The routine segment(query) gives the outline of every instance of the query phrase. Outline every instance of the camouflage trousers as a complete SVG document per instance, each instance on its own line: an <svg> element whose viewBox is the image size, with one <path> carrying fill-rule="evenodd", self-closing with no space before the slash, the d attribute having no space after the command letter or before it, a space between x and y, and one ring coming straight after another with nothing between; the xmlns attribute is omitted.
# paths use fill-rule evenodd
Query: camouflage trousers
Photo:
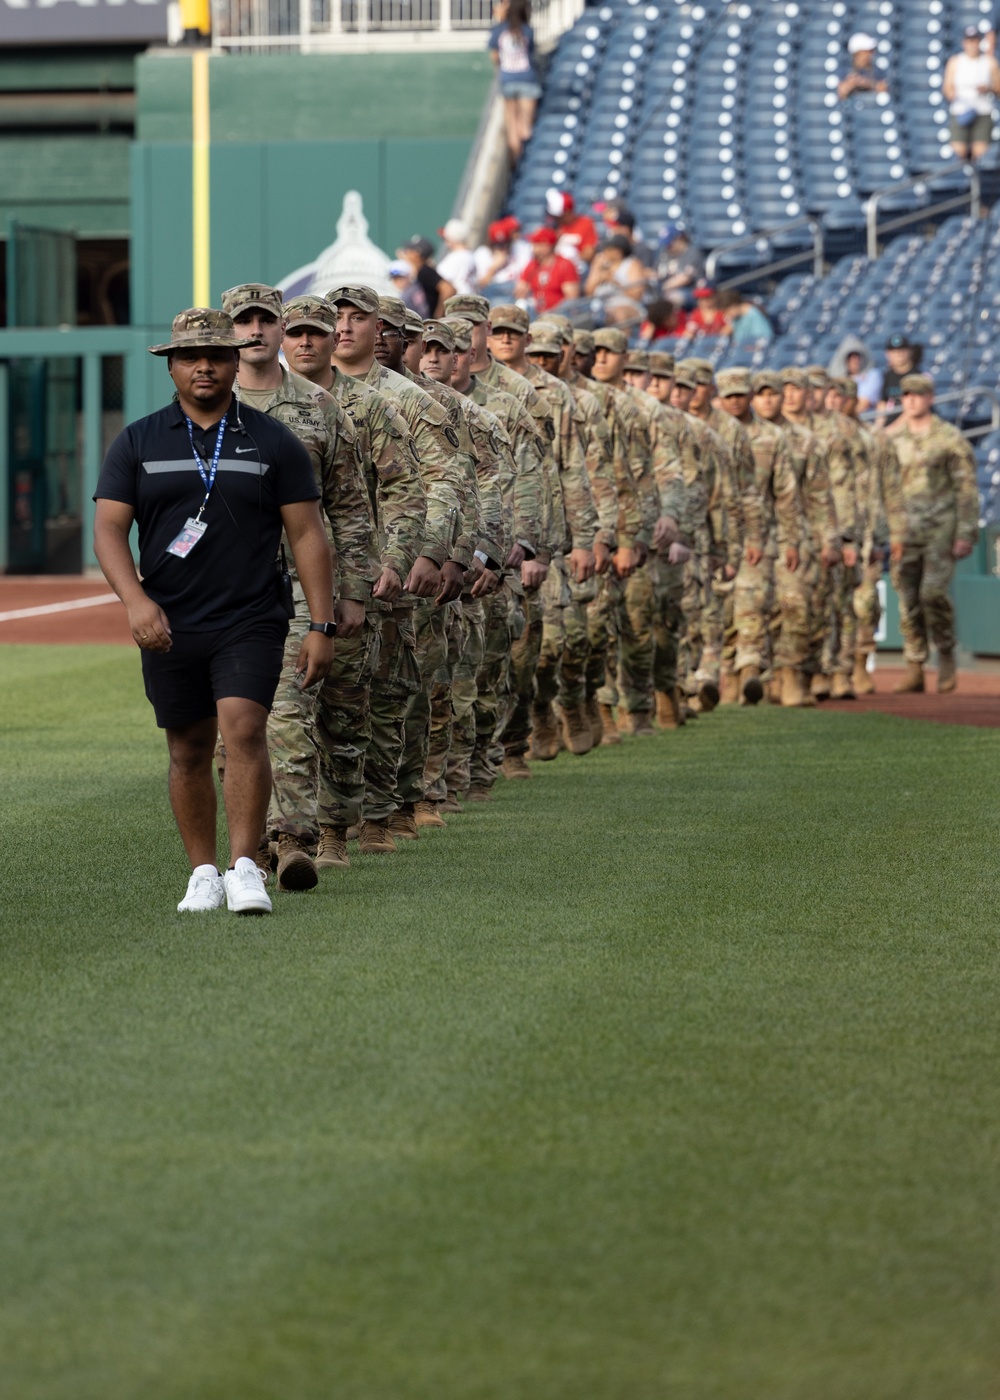
<svg viewBox="0 0 1000 1400"><path fill-rule="evenodd" d="M506 714L502 716L502 744L505 754L513 756L522 755L528 750L531 728L531 709L534 698L535 675L542 641L543 623L543 604L540 590L524 593L524 628L511 648L509 676L509 689Z"/></svg>
<svg viewBox="0 0 1000 1400"><path fill-rule="evenodd" d="M804 669L809 656L811 625L811 605L819 575L819 564L810 546L803 545L800 550L799 566L795 571L789 571L782 556L774 562L774 585L771 616L769 620L770 646L773 667L776 671L785 668Z"/></svg>
<svg viewBox="0 0 1000 1400"><path fill-rule="evenodd" d="M955 646L954 610L949 593L955 563L951 552L954 540L954 527L950 524L922 542L905 545L902 559L891 567L892 582L899 599L901 630L906 661L923 665L927 660L931 643L941 652L952 652Z"/></svg>
<svg viewBox="0 0 1000 1400"><path fill-rule="evenodd" d="M431 694L437 676L445 667L447 659L449 607L437 607L432 600L420 599L413 607L413 617L417 665L421 680L420 687L410 696L406 709L397 793L402 803L412 804L425 799L425 769L429 753L431 721Z"/></svg>
<svg viewBox="0 0 1000 1400"><path fill-rule="evenodd" d="M474 711L475 738L470 763L470 785L490 789L496 781L504 754L499 735L507 708L509 692L511 652L525 625L523 597L506 582L498 593L488 596L484 601L484 654L476 680L476 697Z"/></svg>
<svg viewBox="0 0 1000 1400"><path fill-rule="evenodd" d="M684 620L678 651L677 666L677 683L684 693L690 695L696 694L700 684L699 676L705 644L705 575L707 560L693 552L691 557L683 567L683 591L681 603Z"/></svg>
<svg viewBox="0 0 1000 1400"><path fill-rule="evenodd" d="M748 667L756 667L762 672L766 670L770 661L768 629L774 598L774 559L766 553L759 563L752 565L744 559L739 566L733 593L733 629L735 636L733 668L737 673Z"/></svg>
<svg viewBox="0 0 1000 1400"><path fill-rule="evenodd" d="M285 645L281 676L267 724L267 738L272 767L272 794L267 821L268 835L288 834L315 842L320 825L349 826L360 819L365 787L365 754L371 740L370 687L380 648L380 619L375 612L368 614L360 636L336 640L332 668L322 685L303 692L295 682L295 668L302 641L308 631L307 618L293 619Z"/></svg>
<svg viewBox="0 0 1000 1400"><path fill-rule="evenodd" d="M808 654L804 670L809 676L821 673L830 674L833 660L829 641L833 599L837 584L836 572L839 565L827 568L820 565L810 604L810 633Z"/></svg>
<svg viewBox="0 0 1000 1400"><path fill-rule="evenodd" d="M853 605L857 624L856 651L865 655L873 654L876 650L875 636L881 619L881 610L877 585L882 576L883 568L881 560L869 562L862 567L861 580L854 592Z"/></svg>
<svg viewBox="0 0 1000 1400"><path fill-rule="evenodd" d="M475 708L478 695L478 679L485 653L486 610L484 600L468 597L462 601L463 645L453 673L450 701L451 718L449 747L446 758L445 777L446 791L464 795L468 791L471 781L471 765L476 737L476 721Z"/></svg>
<svg viewBox="0 0 1000 1400"><path fill-rule="evenodd" d="M423 772L423 786L426 800L438 802L444 801L447 795L446 771L452 742L453 720L453 689L468 639L468 625L463 604L459 599L442 607L444 615L445 647L442 661L428 677L430 706L429 740Z"/></svg>
<svg viewBox="0 0 1000 1400"><path fill-rule="evenodd" d="M548 704L557 698L563 656L566 639L566 617L572 605L571 587L564 556L553 556L547 577L540 590L543 612L542 636L535 676L535 701L539 704Z"/></svg>
<svg viewBox="0 0 1000 1400"><path fill-rule="evenodd" d="M625 582L612 569L599 578L595 599L587 606L588 650L585 679L586 699L595 698L600 705L616 706L618 702L617 682L620 648L620 612L624 605Z"/></svg>
<svg viewBox="0 0 1000 1400"><path fill-rule="evenodd" d="M589 607L597 599L600 581L595 577L582 584L569 581L570 601L564 612L564 640L559 672L558 697L560 704L566 709L582 706L586 698L586 681L590 650Z"/></svg>
<svg viewBox="0 0 1000 1400"><path fill-rule="evenodd" d="M672 565L662 558L653 555L647 564L652 593L651 637L652 641L652 680L655 691L671 693L678 684L679 651L685 622L684 603L690 587L688 565Z"/></svg>
<svg viewBox="0 0 1000 1400"><path fill-rule="evenodd" d="M706 682L719 686L724 648L727 608L731 617L734 581L724 579L718 569L708 583L701 618L701 655L694 674L697 689Z"/></svg>
<svg viewBox="0 0 1000 1400"><path fill-rule="evenodd" d="M416 638L412 607L396 607L382 615L381 647L371 686L371 717L372 737L365 760L365 796L362 815L369 820L385 821L402 804L399 788L399 771L403 752L405 719L410 702L420 688L421 680L416 648Z"/></svg>
<svg viewBox="0 0 1000 1400"><path fill-rule="evenodd" d="M629 713L648 711L653 708L653 633L654 595L651 559L633 573L625 584L623 604L619 609L618 618L620 642L617 685L619 705Z"/></svg>
<svg viewBox="0 0 1000 1400"><path fill-rule="evenodd" d="M849 676L853 670L858 626L854 605L854 595L860 581L859 565L849 566L842 564L835 568L826 639L824 649L824 671L831 675L837 673Z"/></svg>

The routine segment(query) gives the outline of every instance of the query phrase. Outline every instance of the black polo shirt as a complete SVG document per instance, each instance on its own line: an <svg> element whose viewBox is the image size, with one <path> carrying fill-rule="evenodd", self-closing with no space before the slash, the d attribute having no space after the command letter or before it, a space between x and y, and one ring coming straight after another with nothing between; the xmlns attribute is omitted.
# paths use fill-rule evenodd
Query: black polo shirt
<svg viewBox="0 0 1000 1400"><path fill-rule="evenodd" d="M94 497L126 503L134 509L140 553L139 570L146 593L162 607L174 630L223 629L254 617L285 617L277 593L275 561L282 530L281 506L320 497L309 455L299 440L278 421L248 406L241 406L242 432L232 404L220 452L217 477L202 518L208 529L185 559L167 553L168 547L199 508L206 490L195 462L183 412L177 402L126 427L108 449ZM209 470L217 441L217 424L204 431L194 425L194 444Z"/></svg>

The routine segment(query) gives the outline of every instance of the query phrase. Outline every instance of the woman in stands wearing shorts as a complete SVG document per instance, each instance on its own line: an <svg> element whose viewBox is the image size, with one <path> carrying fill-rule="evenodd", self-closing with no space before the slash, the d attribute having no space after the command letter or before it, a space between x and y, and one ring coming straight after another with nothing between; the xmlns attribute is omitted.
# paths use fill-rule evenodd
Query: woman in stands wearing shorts
<svg viewBox="0 0 1000 1400"><path fill-rule="evenodd" d="M532 132L536 107L542 91L536 64L534 35L529 20L529 0L496 0L494 14L498 22L491 29L488 44L492 60L498 69L502 96L504 100L507 141L512 163L516 164Z"/></svg>
<svg viewBox="0 0 1000 1400"><path fill-rule="evenodd" d="M994 98L1000 93L1000 68L995 57L981 51L981 36L977 26L971 25L964 30L962 51L950 57L945 69L942 86L943 93L950 106L952 147L958 159L978 161L986 154L992 140Z"/></svg>

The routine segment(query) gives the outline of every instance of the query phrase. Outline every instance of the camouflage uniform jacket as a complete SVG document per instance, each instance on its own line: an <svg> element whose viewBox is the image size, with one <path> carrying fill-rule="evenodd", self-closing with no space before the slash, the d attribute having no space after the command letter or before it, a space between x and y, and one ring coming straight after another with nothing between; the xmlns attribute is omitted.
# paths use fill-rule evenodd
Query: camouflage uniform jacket
<svg viewBox="0 0 1000 1400"><path fill-rule="evenodd" d="M459 394L468 422L475 454L474 459L481 506L481 531L476 547L502 570L513 541L513 504L515 472L511 440L497 415L476 403L472 396Z"/></svg>
<svg viewBox="0 0 1000 1400"><path fill-rule="evenodd" d="M737 501L737 516L744 549L763 549L765 536L765 521L764 504L757 486L754 456L745 427L732 415L713 406L707 418L703 419L728 445L731 451Z"/></svg>
<svg viewBox="0 0 1000 1400"><path fill-rule="evenodd" d="M757 489L764 503L768 528L765 551L771 559L777 557L778 551L792 547L799 548L805 535L805 523L789 446L782 431L754 414L746 427L754 457Z"/></svg>
<svg viewBox="0 0 1000 1400"><path fill-rule="evenodd" d="M422 374L415 374L404 366L400 372L407 380L421 388L445 410L450 428L456 437L455 460L461 468L461 485L456 481L461 503L461 514L458 538L453 546L451 558L465 569L471 568L473 554L483 530L481 501L477 477L476 453L464 405L451 387Z"/></svg>
<svg viewBox="0 0 1000 1400"><path fill-rule="evenodd" d="M883 486L891 543L921 544L933 534L941 535L951 528L955 538L974 543L978 537L979 505L974 457L967 441L957 429L933 414L929 431L922 435L916 435L908 425L894 435L895 461L887 460Z"/></svg>
<svg viewBox="0 0 1000 1400"><path fill-rule="evenodd" d="M808 538L817 557L824 548L839 549L839 538L836 514L830 487L828 461L824 444L811 430L780 416L776 424L785 432L793 468L798 486L803 512L808 528Z"/></svg>
<svg viewBox="0 0 1000 1400"><path fill-rule="evenodd" d="M593 394L601 408L610 437L611 458L614 471L617 500L616 538L619 546L632 548L643 527L636 482L629 464L627 431L621 406L626 401L612 386L599 381L586 378L576 370L570 370L566 380L572 390L584 389Z"/></svg>
<svg viewBox="0 0 1000 1400"><path fill-rule="evenodd" d="M558 379L529 362L524 373L551 412L554 430L547 498L547 532L552 552L564 554L575 548L592 549L598 523L586 465L577 407L569 388Z"/></svg>
<svg viewBox="0 0 1000 1400"><path fill-rule="evenodd" d="M368 491L376 516L381 567L394 569L402 581L406 579L419 553L424 533L427 504L412 439L403 416L383 393L344 373L335 367L332 393L354 424L366 470Z"/></svg>
<svg viewBox="0 0 1000 1400"><path fill-rule="evenodd" d="M682 415L678 411L660 403L645 392L628 386L628 392L646 419L649 445L649 478L653 487L657 516L668 515L677 522L683 544L701 549L710 547L707 506L708 495L702 477L702 465L697 445ZM640 478L640 491L647 484Z"/></svg>
<svg viewBox="0 0 1000 1400"><path fill-rule="evenodd" d="M450 558L454 542L457 538L461 509L459 494L461 487L460 474L454 463L454 444L444 431L447 426L454 436L444 409L415 384L374 362L361 378L363 383L384 393L401 412L410 430L427 500L424 538L419 551L440 566Z"/></svg>
<svg viewBox="0 0 1000 1400"><path fill-rule="evenodd" d="M872 439L871 468L866 485L864 501L865 511L865 549L867 554L873 548L887 549L889 542L889 527L885 502L886 478L896 479L899 472L899 463L893 438L883 431L869 434Z"/></svg>
<svg viewBox="0 0 1000 1400"><path fill-rule="evenodd" d="M552 471L552 456L555 428L553 416L548 406L527 378L490 357L487 367L475 373L475 379L489 391L498 390L511 394L523 405L534 427L541 456L540 495L540 529L535 557L539 563L550 564L553 553L548 535L547 518L548 484Z"/></svg>
<svg viewBox="0 0 1000 1400"><path fill-rule="evenodd" d="M860 546L864 528L856 490L855 475L855 453L849 434L844 425L848 422L842 414L830 413L810 415L806 425L821 439L827 450L830 482L840 539L843 543Z"/></svg>
<svg viewBox="0 0 1000 1400"><path fill-rule="evenodd" d="M367 604L380 571L374 517L366 487L360 447L352 422L330 393L282 367L282 384L274 390L252 391L240 387L240 399L282 423L303 443L313 463L334 564L336 596ZM289 572L296 578L294 563L288 556Z"/></svg>
<svg viewBox="0 0 1000 1400"><path fill-rule="evenodd" d="M595 538L612 550L617 547L618 495L614 473L613 443L611 431L605 418L602 405L588 387L582 387L565 380L579 412L589 481L597 515L599 528Z"/></svg>
<svg viewBox="0 0 1000 1400"><path fill-rule="evenodd" d="M728 444L706 423L693 414L685 413L684 419L696 442L703 465L703 477L707 496L707 512L713 523L713 533L722 532L717 538L726 539L726 561L735 569L740 563L742 548L742 512L738 496L732 454Z"/></svg>
<svg viewBox="0 0 1000 1400"><path fill-rule="evenodd" d="M497 388L484 386L477 376L472 376L467 393L473 402L493 413L502 427L510 444L514 474L510 501L512 540L523 548L528 559L536 557L541 531L542 509L542 451L536 427L523 404L513 395Z"/></svg>

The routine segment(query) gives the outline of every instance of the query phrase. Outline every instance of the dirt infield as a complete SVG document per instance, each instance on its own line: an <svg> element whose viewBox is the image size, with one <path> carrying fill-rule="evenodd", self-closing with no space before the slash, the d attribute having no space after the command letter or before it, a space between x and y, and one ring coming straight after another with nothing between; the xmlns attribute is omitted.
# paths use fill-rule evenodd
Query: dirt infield
<svg viewBox="0 0 1000 1400"><path fill-rule="evenodd" d="M874 695L850 701L822 701L822 709L842 712L859 712L870 710L905 718L989 728L1000 727L1000 676L992 673L964 670L960 672L957 691L949 695L938 696L935 692L936 672L928 670L925 677L927 691L923 694L894 695L893 686L902 678L902 667L877 667L874 676L877 691Z"/></svg>

